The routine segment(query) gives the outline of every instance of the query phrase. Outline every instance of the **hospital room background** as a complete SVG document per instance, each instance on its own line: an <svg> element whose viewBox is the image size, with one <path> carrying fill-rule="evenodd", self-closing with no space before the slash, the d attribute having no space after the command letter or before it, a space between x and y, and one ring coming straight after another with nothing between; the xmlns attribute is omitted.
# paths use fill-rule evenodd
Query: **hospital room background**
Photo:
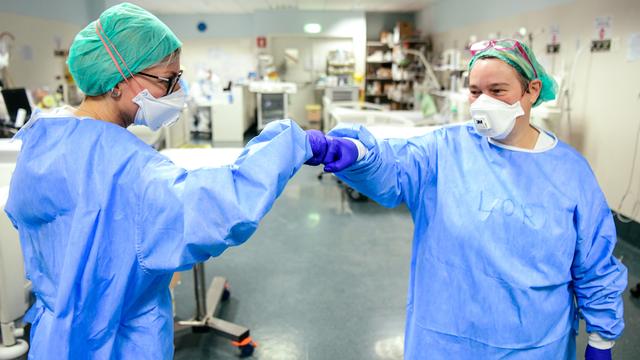
<svg viewBox="0 0 640 360"><path fill-rule="evenodd" d="M531 121L573 147L588 160L614 216L618 238L614 254L628 269L628 288L623 292L625 329L613 348L613 359L640 359L640 158L640 0L540 0L536 1L406 0L249 0L130 0L160 18L183 43L181 53L182 83L189 97L176 125L156 131L137 125L128 129L181 167L190 168L231 164L247 142L273 121L290 118L303 128L327 131L343 123L365 124L377 138L420 136L441 127L469 121L469 47L480 40L509 38L526 43L558 85L557 99L532 109ZM402 359L413 225L411 213L404 207L386 209L319 167L304 167L292 180L249 242L174 276L171 287L175 319L175 359L232 359L243 356L259 359ZM4 0L0 2L0 138L1 200L4 207L21 145L10 140L36 110L66 105L77 106L84 98L65 64L74 35L119 0ZM34 299L25 273L18 235L3 211L0 226L0 311L2 335L0 359L24 359L29 348L29 326L21 320ZM576 357L583 358L588 336L581 324Z"/></svg>

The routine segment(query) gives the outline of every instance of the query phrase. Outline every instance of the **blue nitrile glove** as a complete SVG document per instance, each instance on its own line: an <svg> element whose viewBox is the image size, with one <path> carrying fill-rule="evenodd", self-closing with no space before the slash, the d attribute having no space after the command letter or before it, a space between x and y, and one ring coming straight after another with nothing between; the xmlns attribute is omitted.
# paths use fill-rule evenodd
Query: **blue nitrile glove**
<svg viewBox="0 0 640 360"><path fill-rule="evenodd" d="M318 130L308 130L306 131L308 138L312 150L313 156L305 162L305 164L315 166L321 164L327 152L327 140L322 132Z"/></svg>
<svg viewBox="0 0 640 360"><path fill-rule="evenodd" d="M602 349L597 349L588 345L586 349L585 356L585 360L612 360L611 349L601 350Z"/></svg>
<svg viewBox="0 0 640 360"><path fill-rule="evenodd" d="M347 168L356 162L358 158L358 149L354 142L347 139L336 137L326 136L327 144L327 151L323 161L325 165L324 171L332 173L334 172L338 172Z"/></svg>

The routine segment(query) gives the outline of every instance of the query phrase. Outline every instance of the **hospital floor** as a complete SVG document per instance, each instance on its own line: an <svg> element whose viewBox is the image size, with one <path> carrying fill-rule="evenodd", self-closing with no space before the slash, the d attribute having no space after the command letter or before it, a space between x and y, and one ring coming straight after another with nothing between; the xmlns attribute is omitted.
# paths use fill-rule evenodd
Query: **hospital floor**
<svg viewBox="0 0 640 360"><path fill-rule="evenodd" d="M252 358L261 360L326 359L338 360L363 359L402 359L405 307L413 225L406 208L386 209L372 202L350 202L329 175L321 181L317 180L318 168L303 167L287 187L254 236L242 246L230 250L206 263L207 283L215 276L225 276L230 284L231 298L222 307L217 317L249 327L258 346ZM176 359L237 359L238 350L227 340L209 333L197 334L186 332L176 335ZM640 300L631 298L628 289L624 294L626 331L613 350L613 359L640 360ZM175 289L177 317L190 318L195 311L192 272L184 272L181 284ZM634 285L640 281L640 250L620 239L616 249L616 257L622 257L629 270L629 283ZM578 359L583 359L586 340L583 321L578 346Z"/></svg>

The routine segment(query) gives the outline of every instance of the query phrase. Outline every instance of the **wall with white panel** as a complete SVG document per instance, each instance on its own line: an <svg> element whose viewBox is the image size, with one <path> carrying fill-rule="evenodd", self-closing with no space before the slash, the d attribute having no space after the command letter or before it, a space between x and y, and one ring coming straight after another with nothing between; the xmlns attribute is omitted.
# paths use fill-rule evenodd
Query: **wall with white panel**
<svg viewBox="0 0 640 360"><path fill-rule="evenodd" d="M104 0L57 0L53 1L41 0L2 0L0 3L0 12L12 13L20 15L48 19L82 26L94 19L104 10ZM6 27L5 23L1 22L0 27Z"/></svg>
<svg viewBox="0 0 640 360"><path fill-rule="evenodd" d="M10 53L11 57L9 74L14 86L32 88L44 86L53 88L57 85L56 77L63 75L63 61L59 58L54 57L54 49L67 49L75 36L83 27L104 9L104 0L66 0L46 1L2 0L0 4L0 32L5 31L12 33L16 38Z"/></svg>
<svg viewBox="0 0 640 360"><path fill-rule="evenodd" d="M356 71L363 72L365 60L366 26L365 14L361 11L304 11L285 9L270 11L259 11L249 14L167 15L155 14L171 28L184 43L182 59L186 70L185 77L190 80L194 79L196 69L208 64L226 81L246 76L248 72L255 69L256 58L255 37L260 36L307 36L303 30L305 23L319 23L322 27L322 32L316 36L329 37L352 38L357 63ZM11 74L15 86L35 87L55 85L55 77L62 73L62 63L53 57L53 51L60 43L63 49L68 47L76 33L90 21L96 18L105 8L105 0L63 0L59 2L44 2L7 0L0 3L0 31L9 31L17 36L12 55ZM203 32L197 31L197 25L200 21L207 23L207 29Z"/></svg>
<svg viewBox="0 0 640 360"><path fill-rule="evenodd" d="M55 20L49 20L39 17L20 15L14 13L0 12L0 32L7 31L15 35L15 41L10 52L10 60L9 75L15 87L26 87L32 89L43 86L47 86L53 90L57 83L56 76L62 76L65 64L61 58L54 56L54 49L68 49L75 36L81 29L83 25Z"/></svg>
<svg viewBox="0 0 640 360"><path fill-rule="evenodd" d="M353 40L348 37L343 38L331 37L296 35L271 36L269 50L274 56L274 61L278 66L285 65L286 71L282 77L284 81L296 83L298 92L289 96L289 117L293 119L299 124L303 126L307 125L305 106L311 104L321 104L322 90L317 90L313 80L321 73L326 73L326 62L328 51L339 49L347 51L353 51ZM299 58L296 64L292 64L285 59L285 49L297 49Z"/></svg>
<svg viewBox="0 0 640 360"><path fill-rule="evenodd" d="M367 40L380 41L380 32L384 30L387 31L393 31L396 24L399 21L407 22L415 26L416 20L416 12L395 12L391 13L377 12L366 12L367 34Z"/></svg>
<svg viewBox="0 0 640 360"><path fill-rule="evenodd" d="M353 39L356 61L356 71L363 72L365 64L366 28L365 13L360 11L310 11L288 10L276 10L272 11L259 11L249 14L167 15L159 14L159 18L169 26L181 40L188 42L197 39L215 41L215 39L251 39L255 44L255 38L259 36L277 36L304 35L304 25L308 23L319 23L322 27L322 32L316 36L333 37L348 37ZM197 26L198 22L203 22L208 26L205 32L198 31Z"/></svg>
<svg viewBox="0 0 640 360"><path fill-rule="evenodd" d="M215 38L213 39L193 39L183 40L183 45L181 59L181 65L184 70L184 76L186 80L190 82L195 81L198 71L202 69L211 69L214 73L220 77L222 83L225 84L229 81L235 82L240 78L246 78L249 71L254 71L256 67L256 59L254 45L256 40L252 38L237 38L231 39Z"/></svg>
<svg viewBox="0 0 640 360"><path fill-rule="evenodd" d="M550 72L557 74L574 72L574 78L570 85L571 97L571 132L566 118L559 124L554 124L561 139L569 142L585 155L592 167L606 196L611 208L640 221L640 165L636 165L630 194L624 204L619 206L631 175L634 146L637 140L636 135L640 125L640 61L627 60L631 35L640 33L640 0L613 0L605 2L598 0L545 0L534 2L516 2L505 0L493 0L481 2L464 2L466 11L458 12L462 0L453 0L435 3L418 14L418 26L432 35L436 52L453 47L462 48L472 34L481 39L486 38L490 33L509 38L521 27L525 27L533 36L533 48L541 63L545 64ZM591 40L597 38L598 30L595 25L595 18L610 15L612 22L608 31L613 42L613 51L602 53L591 53L589 47ZM546 55L546 44L550 42L552 26L559 30L560 53L556 55Z"/></svg>
<svg viewBox="0 0 640 360"><path fill-rule="evenodd" d="M367 24L364 12L352 11L329 11L272 10L274 11L259 11L249 14L201 15L158 15L168 25L184 43L182 60L187 80L193 81L198 68L208 64L224 82L246 76L248 71L256 69L258 51L269 52L274 56L276 66L282 65L283 49L294 48L300 51L301 62L310 63L308 74L326 72L326 56L329 49L342 48L353 51L356 62L356 72L364 73L365 61ZM317 94L309 78L301 78L290 71L283 75L284 80L295 82L298 87L298 93L290 97L290 116L303 126L306 124L305 113L305 105L319 102ZM306 34L303 27L308 23L319 23L323 30L318 34ZM263 50L256 48L256 39L259 35L267 38L267 47ZM197 28L198 22L204 22L207 26L206 31L200 32Z"/></svg>
<svg viewBox="0 0 640 360"><path fill-rule="evenodd" d="M484 22L504 20L515 16L519 16L558 5L574 3L582 0L548 0L526 1L492 0L475 1L463 0L438 0L429 5L422 11L417 14L418 21L422 26L422 30L431 33L438 33L455 30L471 25L479 24Z"/></svg>

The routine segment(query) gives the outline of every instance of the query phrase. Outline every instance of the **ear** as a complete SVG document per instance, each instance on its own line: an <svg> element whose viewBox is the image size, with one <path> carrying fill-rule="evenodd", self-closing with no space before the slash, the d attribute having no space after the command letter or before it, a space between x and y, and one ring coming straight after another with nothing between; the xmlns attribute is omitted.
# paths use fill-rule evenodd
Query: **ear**
<svg viewBox="0 0 640 360"><path fill-rule="evenodd" d="M528 92L530 94L531 102L532 105L536 102L540 94L541 89L542 85L541 80L537 79L535 79L531 81L530 80Z"/></svg>
<svg viewBox="0 0 640 360"><path fill-rule="evenodd" d="M120 88L120 83L118 83L110 92L110 96L115 99L121 98L122 92Z"/></svg>

